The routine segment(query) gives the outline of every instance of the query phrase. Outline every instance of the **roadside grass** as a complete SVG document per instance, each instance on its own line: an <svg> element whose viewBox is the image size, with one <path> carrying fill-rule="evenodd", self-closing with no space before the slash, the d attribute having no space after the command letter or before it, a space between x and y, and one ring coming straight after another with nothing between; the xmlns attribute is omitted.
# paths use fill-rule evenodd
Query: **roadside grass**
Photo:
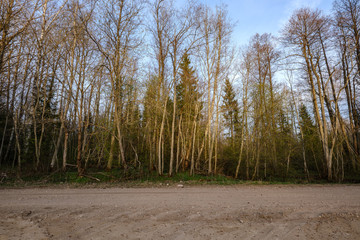
<svg viewBox="0 0 360 240"><path fill-rule="evenodd" d="M227 176L218 174L216 175L198 174L191 175L187 172L180 172L170 177L167 175L159 175L154 172L139 173L133 169L129 169L125 171L121 169L115 169L108 171L100 171L97 169L88 169L86 173L81 176L74 170L69 170L65 172L59 171L41 174L29 171L22 173L21 178L17 176L16 171L7 171L7 177L0 179L0 188L35 187L58 186L81 187L159 187L176 186L180 184L189 186L200 185L239 185L243 184L248 185L267 185L314 184L337 184L337 182L329 182L323 179L316 179L314 176L310 182L303 178L297 177L288 178L280 177L270 177L266 179L258 180L254 181L237 179ZM341 183L348 184L353 184L360 183L360 177L354 175L351 180L346 180Z"/></svg>

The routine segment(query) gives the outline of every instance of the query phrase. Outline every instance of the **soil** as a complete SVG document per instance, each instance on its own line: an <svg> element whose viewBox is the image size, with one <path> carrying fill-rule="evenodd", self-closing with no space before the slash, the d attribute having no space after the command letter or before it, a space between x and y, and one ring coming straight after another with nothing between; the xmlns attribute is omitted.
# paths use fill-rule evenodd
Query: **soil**
<svg viewBox="0 0 360 240"><path fill-rule="evenodd" d="M226 186L173 186L155 188L59 189L0 189L0 239L148 239L307 239L360 239L360 185L291 185L287 186L277 185L256 186L248 185Z"/></svg>

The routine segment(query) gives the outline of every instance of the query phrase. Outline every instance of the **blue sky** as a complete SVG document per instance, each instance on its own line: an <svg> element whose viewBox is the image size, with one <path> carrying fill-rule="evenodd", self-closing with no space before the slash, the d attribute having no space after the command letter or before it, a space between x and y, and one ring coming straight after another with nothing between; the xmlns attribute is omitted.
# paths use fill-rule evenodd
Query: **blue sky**
<svg viewBox="0 0 360 240"><path fill-rule="evenodd" d="M247 44L251 36L257 33L261 34L264 33L270 33L274 35L278 35L279 31L292 14L295 9L302 7L318 8L327 14L331 13L333 0L202 0L200 1L212 7L223 4L227 5L228 12L230 17L236 24L233 34L233 41L238 45L242 45Z"/></svg>

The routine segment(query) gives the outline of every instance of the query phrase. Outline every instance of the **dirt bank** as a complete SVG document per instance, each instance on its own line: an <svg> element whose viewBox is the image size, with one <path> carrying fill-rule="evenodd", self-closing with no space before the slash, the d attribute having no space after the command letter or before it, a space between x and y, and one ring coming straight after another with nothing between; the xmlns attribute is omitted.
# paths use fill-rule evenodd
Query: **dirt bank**
<svg viewBox="0 0 360 240"><path fill-rule="evenodd" d="M183 187L122 189L118 188L102 189L28 189L0 190L0 239L139 239L300 239L360 239L360 186L356 185L346 186L342 185L328 186L319 185L301 186L243 186Z"/></svg>

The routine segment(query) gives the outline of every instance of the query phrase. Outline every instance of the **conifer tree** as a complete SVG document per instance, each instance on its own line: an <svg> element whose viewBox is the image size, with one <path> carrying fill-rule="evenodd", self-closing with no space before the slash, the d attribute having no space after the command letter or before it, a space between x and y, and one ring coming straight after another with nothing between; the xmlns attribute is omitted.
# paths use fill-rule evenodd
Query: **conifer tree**
<svg viewBox="0 0 360 240"><path fill-rule="evenodd" d="M316 170L321 177L322 174L320 169L326 169L326 166L324 162L322 162L323 166L319 166L319 159L323 159L321 151L321 144L317 129L305 105L301 104L299 111L300 118L299 127L302 129L304 145L305 149L306 159L309 159L309 170ZM324 175L326 174L324 171Z"/></svg>
<svg viewBox="0 0 360 240"><path fill-rule="evenodd" d="M195 114L195 103L199 100L199 95L196 76L195 75L195 70L190 66L191 64L188 54L185 53L182 58L182 62L180 64L180 82L177 86L177 92L178 106L180 114L184 114L187 118L187 120L192 120Z"/></svg>
<svg viewBox="0 0 360 240"><path fill-rule="evenodd" d="M237 100L235 97L236 96L235 91L231 83L228 78L225 81L223 100L223 114L225 121L226 127L228 127L230 132L230 137L232 145L232 147L234 147L235 135L237 134L239 121L239 108Z"/></svg>
<svg viewBox="0 0 360 240"><path fill-rule="evenodd" d="M199 116L201 109L201 103L199 102L200 96L200 92L199 94L197 79L195 75L195 70L191 66L191 62L189 58L188 54L185 53L182 58L180 65L180 83L176 86L177 91L178 111L178 117L181 121L180 126L181 126L180 130L183 135L182 147L180 151L182 165L183 171L191 162L191 168L192 174L194 171L194 157L192 153L194 148L193 143L196 136L196 122Z"/></svg>
<svg viewBox="0 0 360 240"><path fill-rule="evenodd" d="M223 103L221 107L222 109L222 114L224 118L225 123L224 125L226 129L225 131L229 137L228 139L229 141L224 150L223 155L223 170L225 174L230 175L236 175L235 171L236 167L236 163L239 158L239 153L240 143L239 139L241 135L241 125L240 121L238 101L237 102L235 90L228 78L226 78L224 83L224 87L222 97L222 101Z"/></svg>

